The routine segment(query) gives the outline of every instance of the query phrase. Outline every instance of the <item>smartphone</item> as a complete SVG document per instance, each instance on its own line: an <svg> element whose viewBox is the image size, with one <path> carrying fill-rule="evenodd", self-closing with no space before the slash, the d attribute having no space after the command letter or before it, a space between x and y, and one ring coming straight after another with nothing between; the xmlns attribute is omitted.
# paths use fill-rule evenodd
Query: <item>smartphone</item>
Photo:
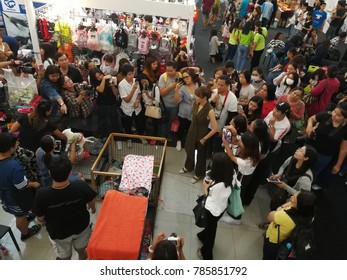
<svg viewBox="0 0 347 280"><path fill-rule="evenodd" d="M61 151L61 140L55 140L54 149L53 151L56 153L60 153Z"/></svg>
<svg viewBox="0 0 347 280"><path fill-rule="evenodd" d="M274 179L267 178L267 181L273 183L283 183L281 181L277 179L278 180Z"/></svg>
<svg viewBox="0 0 347 280"><path fill-rule="evenodd" d="M38 70L41 71L45 70L44 69L44 64L43 66L42 64L38 66Z"/></svg>

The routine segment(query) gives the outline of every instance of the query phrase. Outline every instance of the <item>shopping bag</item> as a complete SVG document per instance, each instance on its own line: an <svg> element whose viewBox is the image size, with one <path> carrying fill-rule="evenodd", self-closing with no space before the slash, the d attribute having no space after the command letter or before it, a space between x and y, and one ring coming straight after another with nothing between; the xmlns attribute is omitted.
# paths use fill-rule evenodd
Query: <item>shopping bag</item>
<svg viewBox="0 0 347 280"><path fill-rule="evenodd" d="M228 205L226 211L228 214L234 217L237 217L244 213L244 210L241 198L241 184L236 175L234 173L234 178L233 182L232 191L228 199Z"/></svg>
<svg viewBox="0 0 347 280"><path fill-rule="evenodd" d="M160 119L162 118L161 109L159 107L152 105L147 105L145 112L145 114L148 118L149 117L156 119Z"/></svg>
<svg viewBox="0 0 347 280"><path fill-rule="evenodd" d="M197 203L197 205L193 208L193 212L195 217L195 225L199 227L203 228L207 226L207 211L209 211L205 209L206 196L204 195L202 195L198 197L196 201Z"/></svg>
<svg viewBox="0 0 347 280"><path fill-rule="evenodd" d="M179 128L179 121L177 118L175 121L174 119L171 123L171 131L173 132L177 132Z"/></svg>

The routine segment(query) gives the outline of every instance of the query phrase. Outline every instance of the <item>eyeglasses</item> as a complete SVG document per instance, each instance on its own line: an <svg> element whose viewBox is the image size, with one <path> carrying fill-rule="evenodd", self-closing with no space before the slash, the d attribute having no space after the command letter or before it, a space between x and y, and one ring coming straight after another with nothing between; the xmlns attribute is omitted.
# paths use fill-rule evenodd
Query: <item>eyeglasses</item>
<svg viewBox="0 0 347 280"><path fill-rule="evenodd" d="M191 76L183 76L183 79L189 78Z"/></svg>

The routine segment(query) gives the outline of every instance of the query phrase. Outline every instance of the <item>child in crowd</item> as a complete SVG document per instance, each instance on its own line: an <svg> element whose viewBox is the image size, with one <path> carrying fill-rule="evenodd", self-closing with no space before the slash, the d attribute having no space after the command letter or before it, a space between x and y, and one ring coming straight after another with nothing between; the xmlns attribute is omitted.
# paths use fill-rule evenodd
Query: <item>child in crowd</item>
<svg viewBox="0 0 347 280"><path fill-rule="evenodd" d="M113 55L107 54L103 56L102 60L102 64L100 65L100 69L105 75L109 74L113 71L114 65L113 66L114 60Z"/></svg>

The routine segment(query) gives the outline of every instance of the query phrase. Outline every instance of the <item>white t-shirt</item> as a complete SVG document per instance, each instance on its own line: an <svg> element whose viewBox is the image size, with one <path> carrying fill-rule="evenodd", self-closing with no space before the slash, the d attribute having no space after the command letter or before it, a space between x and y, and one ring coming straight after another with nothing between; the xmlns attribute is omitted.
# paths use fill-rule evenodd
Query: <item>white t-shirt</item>
<svg viewBox="0 0 347 280"><path fill-rule="evenodd" d="M276 141L278 142L276 146L272 151L273 152L277 150L278 150L281 145L281 140L289 131L291 127L291 126L290 122L286 116L285 116L283 120L279 121L275 121L274 125L275 129L274 141ZM269 125L269 121L273 116L273 111L271 111L266 117L264 120L267 125Z"/></svg>
<svg viewBox="0 0 347 280"><path fill-rule="evenodd" d="M220 182L210 187L208 196L205 203L205 208L210 211L213 216L218 217L226 208L228 204L228 199L231 193L231 187L226 188L224 183Z"/></svg>
<svg viewBox="0 0 347 280"><path fill-rule="evenodd" d="M149 90L149 92L150 96L154 98L154 100L148 97L145 91L145 89L142 93L142 97L144 101L145 105L159 105L160 99L160 91L158 86L154 85L153 86L152 90Z"/></svg>
<svg viewBox="0 0 347 280"><path fill-rule="evenodd" d="M238 157L236 159L236 163L238 166L238 171L243 175L249 175L253 174L254 171L256 167L256 165L253 165L253 163L250 158L244 159L242 159Z"/></svg>
<svg viewBox="0 0 347 280"><path fill-rule="evenodd" d="M138 94L140 94L141 93L139 87L138 87L134 93L132 99L128 103L123 100L121 104L121 108L125 115L132 116L132 115L135 110L135 114L137 115L142 111L141 102L136 110L134 107L134 104L137 98ZM130 94L132 87L133 84L128 83L125 78L118 84L119 93L122 99L128 96ZM132 82L135 83L135 77Z"/></svg>
<svg viewBox="0 0 347 280"><path fill-rule="evenodd" d="M239 100L244 102L248 102L254 95L255 90L253 85L251 84L249 84L249 85L245 87L241 87L239 95Z"/></svg>
<svg viewBox="0 0 347 280"><path fill-rule="evenodd" d="M238 112L237 102L237 98L233 92L229 91L227 98L228 99L224 102L226 95L222 96L221 94L219 99L216 103L216 107L214 108L215 112L219 115L219 119L217 119L218 129L218 131L221 131L225 125L228 116L228 112ZM215 89L212 94L211 99L210 97L209 101L213 100L216 95L217 95L219 90ZM212 127L211 123L210 122L209 126L210 130ZM224 103L224 108L223 106Z"/></svg>

